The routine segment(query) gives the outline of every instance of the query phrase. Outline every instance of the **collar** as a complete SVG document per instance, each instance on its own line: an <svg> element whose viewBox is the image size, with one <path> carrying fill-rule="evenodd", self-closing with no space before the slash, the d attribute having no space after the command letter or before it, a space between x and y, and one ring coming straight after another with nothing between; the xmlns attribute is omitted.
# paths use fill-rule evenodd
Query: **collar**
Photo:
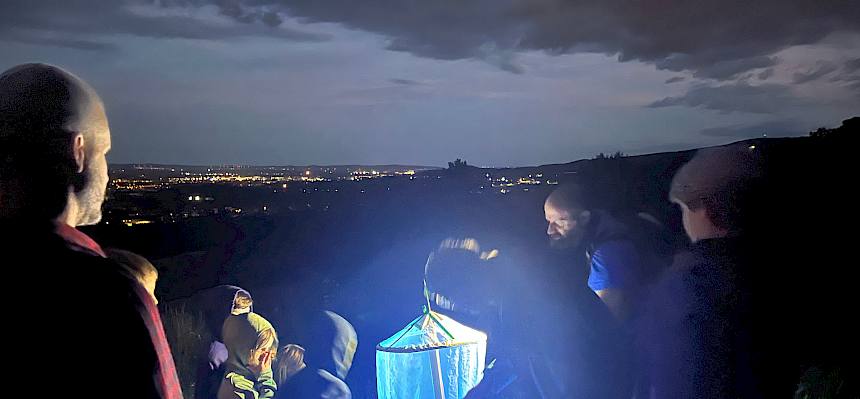
<svg viewBox="0 0 860 399"><path fill-rule="evenodd" d="M55 223L55 233L61 237L69 246L72 249L81 252L83 252L102 257L106 257L106 255L98 243L90 237L79 230L62 222Z"/></svg>

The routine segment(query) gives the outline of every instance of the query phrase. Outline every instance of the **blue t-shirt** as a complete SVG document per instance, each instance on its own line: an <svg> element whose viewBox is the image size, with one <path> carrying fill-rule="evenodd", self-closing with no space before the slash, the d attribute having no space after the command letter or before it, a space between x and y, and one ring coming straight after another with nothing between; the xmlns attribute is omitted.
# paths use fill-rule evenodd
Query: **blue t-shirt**
<svg viewBox="0 0 860 399"><path fill-rule="evenodd" d="M640 275L640 257L632 242L625 240L615 240L603 243L596 248L591 256L588 283L589 288L595 291L613 288L620 289L636 286Z"/></svg>

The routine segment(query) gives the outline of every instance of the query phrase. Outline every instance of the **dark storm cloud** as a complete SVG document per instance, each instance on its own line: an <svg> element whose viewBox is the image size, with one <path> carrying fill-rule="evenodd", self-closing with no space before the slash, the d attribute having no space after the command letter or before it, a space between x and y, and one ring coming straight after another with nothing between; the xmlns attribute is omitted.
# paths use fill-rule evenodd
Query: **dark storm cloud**
<svg viewBox="0 0 860 399"><path fill-rule="evenodd" d="M212 1L220 7L282 8L291 15L312 21L340 23L349 27L382 34L390 39L389 49L437 59L487 58L512 51L543 50L554 54L584 51L617 54L621 61L636 60L655 64L659 68L674 71L691 71L698 77L730 79L750 70L773 66L778 61L770 55L789 46L816 43L831 33L860 30L860 9L855 0L794 1L766 0L751 2L744 0L707 1L664 0L660 2L615 0L586 0L574 2L563 0L439 0L435 1L355 0L274 0ZM499 67L514 72L522 71L509 57L503 56L508 62L495 62ZM197 5L205 0L188 0Z"/></svg>
<svg viewBox="0 0 860 399"><path fill-rule="evenodd" d="M796 84L800 84L810 82L819 79L836 71L840 68L837 65L831 62L823 61L818 61L814 67L802 72L798 72L793 75L793 82Z"/></svg>
<svg viewBox="0 0 860 399"><path fill-rule="evenodd" d="M769 56L758 56L735 60L716 61L712 64L700 67L694 72L694 77L703 78L710 78L722 80L731 79L735 78L748 71L756 69L772 67L778 63L778 58ZM658 68L672 70L682 70L686 68L684 61L677 65L673 61L671 56L666 62L657 62Z"/></svg>
<svg viewBox="0 0 860 399"><path fill-rule="evenodd" d="M797 130L797 123L789 121L771 121L762 123L747 125L734 125L703 129L700 133L705 136L713 137L746 138L761 137L762 135L779 136L795 136L799 134Z"/></svg>
<svg viewBox="0 0 860 399"><path fill-rule="evenodd" d="M709 85L696 85L683 95L674 97L667 97L649 104L649 108L658 108L676 106L694 107L717 111L724 113L739 112L762 114L776 114L787 109L801 104L801 100L793 95L788 86L776 84L751 85L742 82L717 86Z"/></svg>
<svg viewBox="0 0 860 399"><path fill-rule="evenodd" d="M326 41L327 36L279 26L283 21L274 11L254 11L243 14L226 12L224 8L219 8L222 14L244 23L240 24L220 24L208 23L188 14L142 14L134 12L133 7L146 4L136 1L59 0L49 1L5 0L0 3L0 37L9 40L32 44L42 44L81 49L98 50L112 48L106 35L126 34L144 37L217 40L235 37L266 36L302 41ZM150 8L156 11L169 9L163 5Z"/></svg>
<svg viewBox="0 0 860 399"><path fill-rule="evenodd" d="M320 40L319 35L283 28L283 12L306 22L330 22L382 35L388 39L388 49L436 59L451 60L470 58L484 60L506 71L522 73L524 68L516 62L516 52L540 50L555 54L578 52L596 52L615 55L622 61L638 60L672 71L689 71L698 78L733 79L750 70L771 67L779 61L772 54L789 46L816 43L833 32L860 32L860 8L855 0L763 0L752 2L745 0L701 1L672 0L650 1L609 0L444 0L424 1L378 0L147 0L148 4L167 9L213 6L223 15L243 23L245 27L202 26L186 17L141 17L127 12L124 2L86 0L46 1L11 0L3 2L0 23L5 26L89 33L125 33L161 37L216 38L228 36L266 34L300 40Z"/></svg>
<svg viewBox="0 0 860 399"><path fill-rule="evenodd" d="M684 81L685 79L685 77L681 76L676 76L666 80L665 83L668 84Z"/></svg>

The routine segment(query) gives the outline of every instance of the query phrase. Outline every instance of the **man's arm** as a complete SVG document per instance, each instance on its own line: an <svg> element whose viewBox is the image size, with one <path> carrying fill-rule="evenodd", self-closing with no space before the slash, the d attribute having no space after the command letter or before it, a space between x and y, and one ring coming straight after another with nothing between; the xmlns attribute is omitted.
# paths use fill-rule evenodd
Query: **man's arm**
<svg viewBox="0 0 860 399"><path fill-rule="evenodd" d="M635 247L631 242L624 240L605 242L597 248L591 258L591 269L588 281L589 287L599 296L616 318L624 320L630 315L630 290L635 289L639 283L640 263L639 255Z"/></svg>
<svg viewBox="0 0 860 399"><path fill-rule="evenodd" d="M620 320L625 320L629 315L629 305L623 291L615 288L606 288L608 289L596 290L595 293L604 303L615 317Z"/></svg>

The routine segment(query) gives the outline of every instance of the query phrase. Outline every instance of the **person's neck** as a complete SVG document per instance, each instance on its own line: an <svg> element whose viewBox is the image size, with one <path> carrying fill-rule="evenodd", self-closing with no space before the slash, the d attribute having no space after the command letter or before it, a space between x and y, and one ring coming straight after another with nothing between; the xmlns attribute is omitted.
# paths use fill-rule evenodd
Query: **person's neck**
<svg viewBox="0 0 860 399"><path fill-rule="evenodd" d="M69 192L68 197L66 202L66 206L61 214L53 221L58 224L65 224L72 227L77 227L78 223L79 208L71 192Z"/></svg>

